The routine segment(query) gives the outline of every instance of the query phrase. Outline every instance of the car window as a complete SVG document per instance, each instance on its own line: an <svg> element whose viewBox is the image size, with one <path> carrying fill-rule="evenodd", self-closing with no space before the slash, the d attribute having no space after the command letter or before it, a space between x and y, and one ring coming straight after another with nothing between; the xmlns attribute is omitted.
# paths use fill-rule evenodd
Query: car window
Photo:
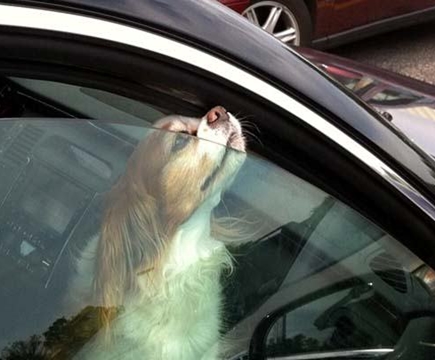
<svg viewBox="0 0 435 360"><path fill-rule="evenodd" d="M393 87L387 88L374 94L370 100L375 105L381 105L402 106L412 104L417 104L419 101L424 100L424 96L418 95L402 89L398 89Z"/></svg>
<svg viewBox="0 0 435 360"><path fill-rule="evenodd" d="M130 121L145 120L150 124L165 115L167 111L157 106L114 93L91 87L39 79L34 79L11 76L0 80L0 87L2 95L0 116L4 117L8 116L33 117L41 116L48 117L53 115L53 110L63 111L68 115L90 119L119 120ZM46 108L49 103L51 108L51 112ZM54 114L59 115L58 111Z"/></svg>
<svg viewBox="0 0 435 360"><path fill-rule="evenodd" d="M162 358L171 358L167 352L189 352L198 347L211 356L220 352L228 359L247 353L253 330L272 314L276 314L265 339L266 354L271 357L342 351L386 349L381 356L397 350L417 322L422 321L419 340L429 338L435 305L426 275L432 271L416 256L377 226L337 199L259 155L237 151L184 133L176 133L164 122L163 129L154 129L141 119L124 121L23 117L0 120L0 233L1 319L0 346L2 359L25 357L112 359L138 358L147 351ZM219 167L214 167L204 160L195 163L198 151L220 154ZM184 242L186 237L184 248L167 258L160 255L171 244ZM212 227L204 232L210 236L197 243L197 233L209 221ZM115 241L108 247L98 241L114 237ZM154 277L161 264L169 262L164 272ZM205 260L205 267L198 273L194 265ZM101 293L115 300L108 303Z"/></svg>
<svg viewBox="0 0 435 360"><path fill-rule="evenodd" d="M411 104L418 104L423 101L424 104L424 97L422 96L391 84L382 82L374 79L368 75L364 75L333 66L328 66L319 64L320 69L326 72L339 82L364 100L373 105L378 106L395 106L399 107Z"/></svg>

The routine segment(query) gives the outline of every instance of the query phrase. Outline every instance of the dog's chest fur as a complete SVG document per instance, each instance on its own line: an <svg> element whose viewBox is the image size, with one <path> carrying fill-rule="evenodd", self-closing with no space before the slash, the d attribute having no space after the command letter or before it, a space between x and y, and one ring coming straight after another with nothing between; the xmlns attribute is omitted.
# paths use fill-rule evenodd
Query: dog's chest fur
<svg viewBox="0 0 435 360"><path fill-rule="evenodd" d="M210 237L210 212L202 209L194 214L179 230L174 237L162 274L154 278L153 270L138 276L139 291L127 295L121 313L110 325L110 334L112 338L107 346L102 335L98 335L77 355L77 359L141 359L194 360L201 359L213 360L218 358L221 320L221 294L220 277L223 269L231 266L231 258L224 245ZM82 256L82 271L87 267L85 263L91 256Z"/></svg>

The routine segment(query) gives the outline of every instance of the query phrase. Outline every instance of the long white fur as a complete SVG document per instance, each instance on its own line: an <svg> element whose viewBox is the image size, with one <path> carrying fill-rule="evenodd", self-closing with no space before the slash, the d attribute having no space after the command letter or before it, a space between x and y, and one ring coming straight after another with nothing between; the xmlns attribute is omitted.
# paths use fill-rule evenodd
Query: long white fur
<svg viewBox="0 0 435 360"><path fill-rule="evenodd" d="M178 228L172 241L170 250L161 274L164 281L154 283L153 278L146 272L140 275L138 280L140 292L126 295L121 314L110 323L111 340L108 347L103 334L98 334L76 355L75 359L115 359L180 360L215 360L220 358L220 337L222 301L220 278L223 270L231 268L231 257L222 242L215 240L211 235L211 217L213 209L220 201L222 188L216 188L210 195L184 224ZM90 240L76 262L76 275L70 285L69 302L78 312L81 306L98 305L91 297L96 254L99 239L98 235ZM220 131L206 128L205 119L196 119L175 117L173 121L184 121L191 126L193 121L199 122L203 138L227 144ZM229 177L233 177L244 157L235 153L233 158L228 159L230 171ZM216 151L216 146L209 146L206 141L200 147L201 151L210 152ZM231 115L230 120L241 134L241 129L237 120ZM223 153L213 153L218 162L222 157ZM237 146L244 150L243 138Z"/></svg>
<svg viewBox="0 0 435 360"><path fill-rule="evenodd" d="M223 269L231 267L231 257L223 244L210 236L210 221L212 205L207 201L195 213L176 233L168 262L164 269L164 286L152 287L145 273L139 281L141 288L141 296L135 295L126 298L122 314L111 324L111 334L116 345L107 347L104 341L104 335L100 334L77 355L76 359L129 359L182 360L214 360L219 358L221 317L221 293L220 276ZM94 237L89 244L78 268L81 272L89 269L98 238ZM75 284L75 294L81 296L85 295L78 289L87 283ZM84 275L82 279L89 278L89 273Z"/></svg>

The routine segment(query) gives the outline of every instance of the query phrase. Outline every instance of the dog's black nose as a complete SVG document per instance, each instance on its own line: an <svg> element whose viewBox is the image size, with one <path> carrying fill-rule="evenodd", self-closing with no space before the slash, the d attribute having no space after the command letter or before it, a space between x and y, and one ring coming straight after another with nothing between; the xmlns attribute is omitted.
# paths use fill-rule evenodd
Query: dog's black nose
<svg viewBox="0 0 435 360"><path fill-rule="evenodd" d="M228 121L229 117L226 110L221 106L217 106L213 108L206 114L207 122L210 124L215 122L219 120L220 121Z"/></svg>

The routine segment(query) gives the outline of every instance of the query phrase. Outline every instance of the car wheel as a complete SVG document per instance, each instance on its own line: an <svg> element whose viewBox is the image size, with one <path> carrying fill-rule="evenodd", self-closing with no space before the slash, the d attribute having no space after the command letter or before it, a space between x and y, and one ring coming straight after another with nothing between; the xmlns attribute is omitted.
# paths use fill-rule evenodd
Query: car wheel
<svg viewBox="0 0 435 360"><path fill-rule="evenodd" d="M311 40L312 32L312 23L310 14L306 5L302 0L285 0L273 1L253 0L251 4L242 14L250 21L282 41L289 45L309 45Z"/></svg>

